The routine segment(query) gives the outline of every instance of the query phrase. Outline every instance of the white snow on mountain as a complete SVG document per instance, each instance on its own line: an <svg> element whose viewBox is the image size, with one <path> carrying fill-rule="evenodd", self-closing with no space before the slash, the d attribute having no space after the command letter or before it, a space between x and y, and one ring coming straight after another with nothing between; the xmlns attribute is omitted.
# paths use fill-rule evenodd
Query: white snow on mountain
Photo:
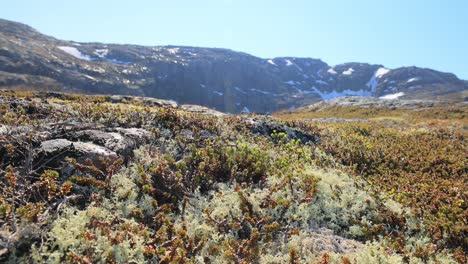
<svg viewBox="0 0 468 264"><path fill-rule="evenodd" d="M390 100L398 99L400 97L405 95L404 92L398 92L400 93L390 94L383 96L379 97L379 99Z"/></svg>
<svg viewBox="0 0 468 264"><path fill-rule="evenodd" d="M84 76L90 79L95 81L97 79L93 77L88 75L84 74Z"/></svg>
<svg viewBox="0 0 468 264"><path fill-rule="evenodd" d="M291 66L295 64L288 59L286 59L285 58L286 66Z"/></svg>
<svg viewBox="0 0 468 264"><path fill-rule="evenodd" d="M105 58L107 55L109 51L108 49L96 49L94 53L96 55L101 58Z"/></svg>
<svg viewBox="0 0 468 264"><path fill-rule="evenodd" d="M390 72L390 70L383 67L380 68L376 71L374 75L378 78L380 78L384 75Z"/></svg>
<svg viewBox="0 0 468 264"><path fill-rule="evenodd" d="M314 92L318 94L323 98L321 99L327 100L343 96L371 96L371 91L363 90L356 90L358 91L353 90L349 90L349 89L341 91L333 91L335 90L328 92L322 92L319 90L314 86L310 89Z"/></svg>
<svg viewBox="0 0 468 264"><path fill-rule="evenodd" d="M406 82L408 83L415 82L413 81L417 81L420 79L418 78L411 78Z"/></svg>
<svg viewBox="0 0 468 264"><path fill-rule="evenodd" d="M289 85L294 85L297 83L295 81L291 80L283 82Z"/></svg>
<svg viewBox="0 0 468 264"><path fill-rule="evenodd" d="M353 68L349 68L348 70L342 72L343 75L351 75L354 71L354 69Z"/></svg>
<svg viewBox="0 0 468 264"><path fill-rule="evenodd" d="M223 92L215 91L212 92L219 96L223 96L225 94Z"/></svg>
<svg viewBox="0 0 468 264"><path fill-rule="evenodd" d="M267 91L256 89L250 89L251 91L260 93L265 94L274 94L272 93Z"/></svg>
<svg viewBox="0 0 468 264"><path fill-rule="evenodd" d="M373 91L375 90L378 84L378 79L382 78L383 76L389 72L390 72L390 70L382 67L378 69L371 78L366 85Z"/></svg>
<svg viewBox="0 0 468 264"><path fill-rule="evenodd" d="M316 80L315 83L324 85L328 85L328 83L324 81L320 80Z"/></svg>
<svg viewBox="0 0 468 264"><path fill-rule="evenodd" d="M171 54L175 54L179 52L180 48L168 48L167 51Z"/></svg>
<svg viewBox="0 0 468 264"><path fill-rule="evenodd" d="M234 89L241 93L246 94L248 93L246 92L240 88L236 86L235 88L234 86Z"/></svg>
<svg viewBox="0 0 468 264"><path fill-rule="evenodd" d="M87 55L81 53L78 49L74 47L64 46L59 46L56 48L58 48L63 51L76 58L85 60L90 61L91 59L91 57Z"/></svg>
<svg viewBox="0 0 468 264"><path fill-rule="evenodd" d="M266 61L268 62L268 63L273 65L276 66L277 66L272 59L270 59Z"/></svg>
<svg viewBox="0 0 468 264"><path fill-rule="evenodd" d="M333 69L335 68L331 68L327 70L328 73L333 74L337 74L337 72Z"/></svg>
<svg viewBox="0 0 468 264"><path fill-rule="evenodd" d="M298 93L304 94L308 94L315 93L315 92L313 89L312 91L308 90L303 90L299 88L295 87L295 89L296 89ZM313 88L315 88L314 86Z"/></svg>
<svg viewBox="0 0 468 264"><path fill-rule="evenodd" d="M132 63L132 62L121 61L116 59L106 59L106 61L118 64L128 65Z"/></svg>

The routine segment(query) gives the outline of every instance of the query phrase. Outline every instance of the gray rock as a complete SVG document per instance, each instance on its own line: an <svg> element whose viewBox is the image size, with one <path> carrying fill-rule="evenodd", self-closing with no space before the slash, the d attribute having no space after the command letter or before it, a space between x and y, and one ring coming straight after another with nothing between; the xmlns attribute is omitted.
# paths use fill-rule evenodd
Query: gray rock
<svg viewBox="0 0 468 264"><path fill-rule="evenodd" d="M96 144L102 145L111 150L116 152L120 152L126 148L125 139L121 134L113 132L106 132L98 130L84 130L76 132L71 134L71 137L76 140L85 141L91 141Z"/></svg>
<svg viewBox="0 0 468 264"><path fill-rule="evenodd" d="M320 138L317 134L309 133L302 131L301 130L284 125L272 120L266 119L249 118L247 121L251 129L252 133L262 135L268 138L273 141L276 141L272 136L273 133L281 133L281 132L286 134L286 140L299 139L302 143L306 143L310 142L312 143L316 143L320 142Z"/></svg>
<svg viewBox="0 0 468 264"><path fill-rule="evenodd" d="M54 155L58 154L62 152L69 152L75 154L76 156L95 157L101 156L110 157L117 157L116 153L104 147L94 144L90 142L73 142L66 139L55 139L42 142L39 148L39 152L45 155Z"/></svg>
<svg viewBox="0 0 468 264"><path fill-rule="evenodd" d="M197 105L192 105L187 104L183 105L180 105L179 108L186 111L191 112L204 114L218 116L225 116L226 114L203 106Z"/></svg>
<svg viewBox="0 0 468 264"><path fill-rule="evenodd" d="M140 98L145 105L154 106L164 107L168 107L177 108L178 104L174 101L159 99L147 97L140 97Z"/></svg>
<svg viewBox="0 0 468 264"><path fill-rule="evenodd" d="M144 129L138 128L115 128L115 131L127 137L137 141L140 144L142 144L148 141L151 136L151 133L148 131Z"/></svg>
<svg viewBox="0 0 468 264"><path fill-rule="evenodd" d="M113 95L108 98L109 102L114 103L121 103L129 101L139 102L145 105L151 106L168 107L175 108L177 107L177 103L173 101L167 100L148 97L129 96L117 95Z"/></svg>
<svg viewBox="0 0 468 264"><path fill-rule="evenodd" d="M106 148L95 144L91 142L73 142L66 139L54 139L42 142L39 148L36 152L37 160L41 161L43 167L44 166L55 168L60 168L60 174L66 178L74 174L75 170L70 164L62 164L65 157L71 157L76 159L80 163L84 163L89 158L95 165L100 164L98 160L102 157L108 158L112 161L117 159L118 157L117 153Z"/></svg>
<svg viewBox="0 0 468 264"><path fill-rule="evenodd" d="M187 129L183 129L180 133L187 139L192 140L193 138L193 132L191 130Z"/></svg>
<svg viewBox="0 0 468 264"><path fill-rule="evenodd" d="M52 154L58 152L64 151L72 146L73 142L70 141L66 139L52 139L54 140L50 140L42 142L40 146L40 151L45 153L46 154Z"/></svg>
<svg viewBox="0 0 468 264"><path fill-rule="evenodd" d="M215 136L213 134L206 130L201 130L199 133L200 137L205 139L210 138L214 138Z"/></svg>
<svg viewBox="0 0 468 264"><path fill-rule="evenodd" d="M123 155L126 159L126 156L131 155L131 152L140 145L148 142L150 137L150 133L144 129L136 128L116 128L114 129L108 129L108 131L88 129L75 132L68 134L68 138L77 141L90 141L96 144L104 147L121 155Z"/></svg>
<svg viewBox="0 0 468 264"><path fill-rule="evenodd" d="M124 96L118 95L113 95L108 98L109 102L114 103L120 103L124 100Z"/></svg>

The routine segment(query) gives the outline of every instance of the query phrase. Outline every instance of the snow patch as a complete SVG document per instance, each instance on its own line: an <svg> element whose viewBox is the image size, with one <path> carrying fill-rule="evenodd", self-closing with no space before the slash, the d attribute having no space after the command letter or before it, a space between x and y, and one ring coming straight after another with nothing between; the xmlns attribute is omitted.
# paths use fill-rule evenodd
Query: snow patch
<svg viewBox="0 0 468 264"><path fill-rule="evenodd" d="M116 59L106 59L106 61L118 64L120 64L127 65L132 63L130 62L120 61Z"/></svg>
<svg viewBox="0 0 468 264"><path fill-rule="evenodd" d="M324 81L320 80L316 80L315 83L324 85L328 85L328 83Z"/></svg>
<svg viewBox="0 0 468 264"><path fill-rule="evenodd" d="M295 64L288 59L286 59L285 58L286 66L291 66Z"/></svg>
<svg viewBox="0 0 468 264"><path fill-rule="evenodd" d="M219 96L223 96L225 94L223 92L215 91L212 92Z"/></svg>
<svg viewBox="0 0 468 264"><path fill-rule="evenodd" d="M294 85L297 83L295 81L291 80L283 82L289 85Z"/></svg>
<svg viewBox="0 0 468 264"><path fill-rule="evenodd" d="M97 80L93 77L85 74L84 76L89 79L96 81Z"/></svg>
<svg viewBox="0 0 468 264"><path fill-rule="evenodd" d="M390 72L390 70L383 67L380 68L376 71L374 75L377 77L375 78L380 78L384 75Z"/></svg>
<svg viewBox="0 0 468 264"><path fill-rule="evenodd" d="M178 48L168 48L167 50L170 54L174 54L178 53L180 49Z"/></svg>
<svg viewBox="0 0 468 264"><path fill-rule="evenodd" d="M250 110L245 106L244 106L241 112L242 113L250 113Z"/></svg>
<svg viewBox="0 0 468 264"><path fill-rule="evenodd" d="M333 74L337 74L337 72L333 69L335 68L331 68L327 70L328 73Z"/></svg>
<svg viewBox="0 0 468 264"><path fill-rule="evenodd" d="M59 49L69 54L76 58L85 60L90 61L91 59L91 57L87 55L81 53L78 49L74 47L64 46L58 46Z"/></svg>
<svg viewBox="0 0 468 264"><path fill-rule="evenodd" d="M94 53L96 55L101 58L105 58L107 55L109 51L108 49L96 49Z"/></svg>
<svg viewBox="0 0 468 264"><path fill-rule="evenodd" d="M200 83L200 87L205 88L206 86L207 85L201 84Z"/></svg>
<svg viewBox="0 0 468 264"><path fill-rule="evenodd" d="M270 59L266 61L268 62L268 63L273 65L276 66L277 66L272 59Z"/></svg>
<svg viewBox="0 0 468 264"><path fill-rule="evenodd" d="M306 94L310 94L316 92L314 91L310 91L304 90L297 88L295 89L299 92L297 93ZM312 89L316 89L314 86ZM294 95L293 97L295 97Z"/></svg>
<svg viewBox="0 0 468 264"><path fill-rule="evenodd" d="M354 69L353 68L349 68L348 70L342 72L343 75L351 75L354 71Z"/></svg>
<svg viewBox="0 0 468 264"><path fill-rule="evenodd" d="M248 93L246 92L240 88L236 86L237 87L234 87L235 90L241 93L246 94Z"/></svg>
<svg viewBox="0 0 468 264"><path fill-rule="evenodd" d="M274 94L270 92L257 89L250 89L251 91L260 93L265 94Z"/></svg>
<svg viewBox="0 0 468 264"><path fill-rule="evenodd" d="M375 90L378 84L378 79L382 78L383 76L389 72L390 72L390 70L383 67L381 67L376 71L366 85L373 91Z"/></svg>
<svg viewBox="0 0 468 264"><path fill-rule="evenodd" d="M358 91L353 90L349 90L349 89L341 91L337 92L339 91L322 92L319 90L314 86L311 88L313 93L314 92L318 94L325 100L333 99L334 98L344 96L371 96L371 91L363 90L356 90Z"/></svg>
<svg viewBox="0 0 468 264"><path fill-rule="evenodd" d="M398 92L400 93L390 94L383 96L379 97L379 99L390 100L394 100L399 98L400 97L405 95L404 92Z"/></svg>
<svg viewBox="0 0 468 264"><path fill-rule="evenodd" d="M413 81L417 81L420 79L418 78L411 78L406 82L408 83L415 82Z"/></svg>

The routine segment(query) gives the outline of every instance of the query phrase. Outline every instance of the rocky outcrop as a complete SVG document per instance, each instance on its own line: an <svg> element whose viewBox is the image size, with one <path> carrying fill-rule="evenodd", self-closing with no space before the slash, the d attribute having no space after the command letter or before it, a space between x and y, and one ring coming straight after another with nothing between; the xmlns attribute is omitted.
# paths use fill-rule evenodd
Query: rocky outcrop
<svg viewBox="0 0 468 264"><path fill-rule="evenodd" d="M198 113L216 116L225 116L226 114L209 108L207 107L196 105L181 105L180 108L184 110L184 111Z"/></svg>
<svg viewBox="0 0 468 264"><path fill-rule="evenodd" d="M152 106L167 107L175 108L179 105L174 101L159 99L148 97L125 96L120 95L113 95L108 97L108 101L112 103L129 103L127 102L140 103L148 106Z"/></svg>
<svg viewBox="0 0 468 264"><path fill-rule="evenodd" d="M299 140L303 143L316 143L320 142L320 138L318 134L315 134L304 132L296 128L293 128L273 120L261 118L248 118L246 121L252 132L252 133L262 135L268 138L272 141L283 140L289 141L294 139Z"/></svg>
<svg viewBox="0 0 468 264"><path fill-rule="evenodd" d="M6 125L0 126L0 138L6 140L9 138L18 140L15 144L17 144L28 151L22 159L27 159L30 161L17 161L21 163L41 164L41 168L61 168L61 174L64 178L73 175L73 169L69 166L63 166L66 157L73 158L80 163L86 163L89 159L95 164L99 164L101 158L106 158L111 162L119 158L128 161L132 156L134 150L144 144L148 143L151 137L150 132L142 128L124 127L105 127L101 125L89 123L49 123L36 126L18 126L10 127ZM30 138L30 141L26 142L19 141L19 138ZM31 170L39 170L39 168L31 167ZM12 163L16 157L11 157ZM34 131L33 135L30 134Z"/></svg>

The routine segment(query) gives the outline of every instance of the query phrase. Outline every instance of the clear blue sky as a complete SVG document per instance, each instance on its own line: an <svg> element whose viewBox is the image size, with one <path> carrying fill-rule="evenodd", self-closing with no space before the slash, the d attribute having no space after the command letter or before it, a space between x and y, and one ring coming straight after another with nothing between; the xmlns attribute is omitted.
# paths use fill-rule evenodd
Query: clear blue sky
<svg viewBox="0 0 468 264"><path fill-rule="evenodd" d="M44 33L66 40L140 44L145 45L184 45L228 48L266 58L281 56L291 56L320 58L331 65L353 61L383 64L390 68L415 65L455 73L461 78L468 79L468 0L374 0L211 0L163 0L106 1L102 0L15 0L2 2L0 10L0 17L29 24Z"/></svg>

